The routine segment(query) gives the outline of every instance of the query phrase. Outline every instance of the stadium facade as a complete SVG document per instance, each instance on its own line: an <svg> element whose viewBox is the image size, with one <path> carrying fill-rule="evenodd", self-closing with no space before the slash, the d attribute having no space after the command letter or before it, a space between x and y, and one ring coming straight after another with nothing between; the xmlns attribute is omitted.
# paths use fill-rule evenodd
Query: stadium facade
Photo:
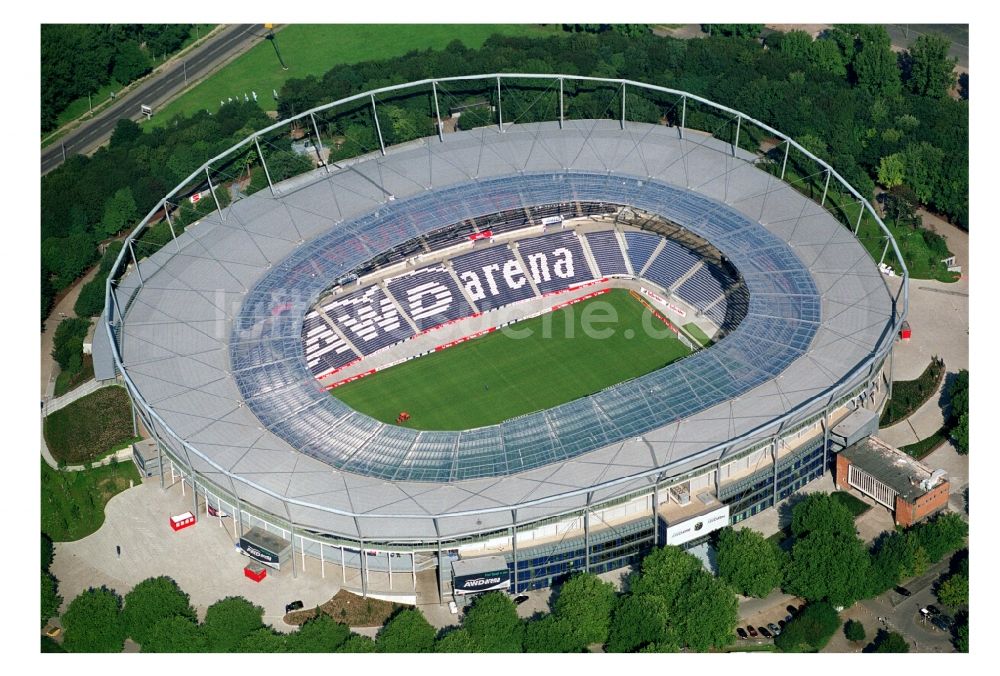
<svg viewBox="0 0 1000 676"><path fill-rule="evenodd" d="M371 594L416 593L420 573L435 570L441 598L450 593L451 561L485 556L504 558L513 590L543 587L571 570L607 571L632 564L654 545L699 543L712 531L770 508L828 470L837 447L829 429L859 408L878 409L890 393L892 344L906 315L908 274L893 239L870 204L829 166L781 133L737 111L684 92L628 81L553 75L504 74L419 81L358 94L281 121L210 160L161 201L130 236L109 278L103 326L109 351L145 428L155 438L160 480L192 488L196 513L229 516L236 539L256 526L290 542L286 564L340 571L346 585ZM488 427L452 432L420 431L378 422L329 396L328 380L470 311L484 315L593 282L645 285L652 296L717 330L715 343L675 363L587 397ZM266 158L288 136L310 138L317 168L280 182L252 195L241 193L240 158ZM425 96L437 135L388 145L382 131L394 99ZM339 111L357 116L362 108L370 114L379 145L346 161L327 161L327 152L353 139L332 129ZM449 109L463 108L477 83L494 124L457 132ZM609 106L601 119L575 119L572 95L584 91L607 93ZM177 235L171 218L200 199L212 200L216 209ZM856 237L865 213L878 227L883 259L876 262ZM557 259L559 250L575 258L572 274L543 274L528 258ZM503 108L517 87L537 94L547 111ZM147 253L143 233L165 215L172 237ZM630 111L653 107L657 122L636 121ZM887 255L900 278L885 278Z"/></svg>

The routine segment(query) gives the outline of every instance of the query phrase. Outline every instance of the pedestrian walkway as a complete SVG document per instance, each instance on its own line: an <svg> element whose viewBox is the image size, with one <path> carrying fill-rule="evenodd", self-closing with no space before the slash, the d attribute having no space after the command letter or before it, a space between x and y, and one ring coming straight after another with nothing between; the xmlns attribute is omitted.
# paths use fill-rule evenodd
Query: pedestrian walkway
<svg viewBox="0 0 1000 676"><path fill-rule="evenodd" d="M944 413L940 403L948 378L943 378L941 384L931 397L907 418L889 427L879 430L878 437L898 448L915 443L932 435L944 425Z"/></svg>
<svg viewBox="0 0 1000 676"><path fill-rule="evenodd" d="M67 406L71 403L105 387L117 385L115 380L99 381L92 379L80 385L69 392L59 397L53 398L45 403L45 415L48 415Z"/></svg>

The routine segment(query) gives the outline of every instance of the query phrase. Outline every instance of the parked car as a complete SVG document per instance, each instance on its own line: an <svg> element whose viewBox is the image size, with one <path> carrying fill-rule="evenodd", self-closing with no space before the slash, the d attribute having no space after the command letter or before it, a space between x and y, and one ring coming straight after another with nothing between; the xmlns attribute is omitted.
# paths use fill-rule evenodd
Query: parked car
<svg viewBox="0 0 1000 676"><path fill-rule="evenodd" d="M796 607L792 605L788 605L787 607L786 605L786 611L788 612L789 616L789 617L794 615L797 611Z"/></svg>
<svg viewBox="0 0 1000 676"><path fill-rule="evenodd" d="M747 625L747 630L750 636L754 638L758 637L758 633L756 629L751 625Z"/></svg>
<svg viewBox="0 0 1000 676"><path fill-rule="evenodd" d="M296 600L286 605L285 610L286 614L295 611L300 610L305 606L301 600Z"/></svg>
<svg viewBox="0 0 1000 676"><path fill-rule="evenodd" d="M774 636L778 636L781 632L781 628L776 624L772 622L773 623L768 623L767 627Z"/></svg>
<svg viewBox="0 0 1000 676"><path fill-rule="evenodd" d="M942 614L940 610L934 605L927 605L926 609L930 615L935 616Z"/></svg>
<svg viewBox="0 0 1000 676"><path fill-rule="evenodd" d="M741 627L736 628L736 632L739 638L744 640L748 638L748 633Z"/></svg>
<svg viewBox="0 0 1000 676"><path fill-rule="evenodd" d="M900 586L895 587L895 591L899 594L904 597L909 597L913 594L906 587Z"/></svg>
<svg viewBox="0 0 1000 676"><path fill-rule="evenodd" d="M520 605L529 599L529 596L525 594L517 595L513 600L516 605Z"/></svg>
<svg viewBox="0 0 1000 676"><path fill-rule="evenodd" d="M760 634L763 638L773 638L771 633L765 626L759 626L758 630Z"/></svg>
<svg viewBox="0 0 1000 676"><path fill-rule="evenodd" d="M791 621L793 619L793 615L789 614L790 615L786 615L783 621L786 623Z"/></svg>
<svg viewBox="0 0 1000 676"><path fill-rule="evenodd" d="M954 623L953 619L944 615L936 615L931 618L931 621L934 626L943 631L950 631Z"/></svg>

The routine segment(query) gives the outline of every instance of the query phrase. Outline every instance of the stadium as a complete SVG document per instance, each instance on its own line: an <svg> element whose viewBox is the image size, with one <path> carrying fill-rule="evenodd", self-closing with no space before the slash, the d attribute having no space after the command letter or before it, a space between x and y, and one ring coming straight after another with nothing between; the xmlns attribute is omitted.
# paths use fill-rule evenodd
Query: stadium
<svg viewBox="0 0 1000 676"><path fill-rule="evenodd" d="M878 410L890 395L892 347L906 314L908 273L894 241L871 205L825 162L763 122L690 93L642 83L565 75L496 74L425 80L359 93L278 122L208 161L159 203L129 237L110 276L95 363L112 363L156 449L136 462L148 474L191 491L194 513L224 519L247 554L274 566L314 567L364 594L440 600L498 586L519 591L549 586L572 570L606 572L633 564L657 544L698 545L714 531L768 509L825 473L837 448L830 430L858 409ZM395 101L425 101L431 134L384 135ZM625 320L608 341L565 335L599 301ZM309 170L287 177L266 162L291 141L311 159ZM881 261L855 236L865 213L880 226ZM516 340L512 334L545 321L562 328L554 340ZM267 178L263 191L244 191L248 158L258 160ZM371 121L371 140L336 122L339 115ZM171 235L153 251L142 235L164 222ZM640 322L667 337L658 343L637 335ZM581 95L606 102L599 115L579 104ZM211 204L180 233L181 215ZM332 151L357 146L356 155L332 160ZM252 539L264 532L272 552Z"/></svg>

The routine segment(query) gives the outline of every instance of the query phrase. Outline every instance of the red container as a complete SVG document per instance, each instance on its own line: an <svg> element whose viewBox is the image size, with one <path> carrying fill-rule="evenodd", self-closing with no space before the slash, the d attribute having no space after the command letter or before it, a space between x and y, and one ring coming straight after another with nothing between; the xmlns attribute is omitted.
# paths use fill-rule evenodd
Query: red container
<svg viewBox="0 0 1000 676"><path fill-rule="evenodd" d="M907 321L904 321L901 327L900 334L901 339L905 340L909 340L911 337L911 330L910 326Z"/></svg>
<svg viewBox="0 0 1000 676"><path fill-rule="evenodd" d="M264 579L267 574L266 569L262 566L255 566L253 563L244 567L244 573L246 577L258 583Z"/></svg>
<svg viewBox="0 0 1000 676"><path fill-rule="evenodd" d="M195 525L197 519L190 511L182 514L173 516L170 517L170 526L175 532L187 527Z"/></svg>

